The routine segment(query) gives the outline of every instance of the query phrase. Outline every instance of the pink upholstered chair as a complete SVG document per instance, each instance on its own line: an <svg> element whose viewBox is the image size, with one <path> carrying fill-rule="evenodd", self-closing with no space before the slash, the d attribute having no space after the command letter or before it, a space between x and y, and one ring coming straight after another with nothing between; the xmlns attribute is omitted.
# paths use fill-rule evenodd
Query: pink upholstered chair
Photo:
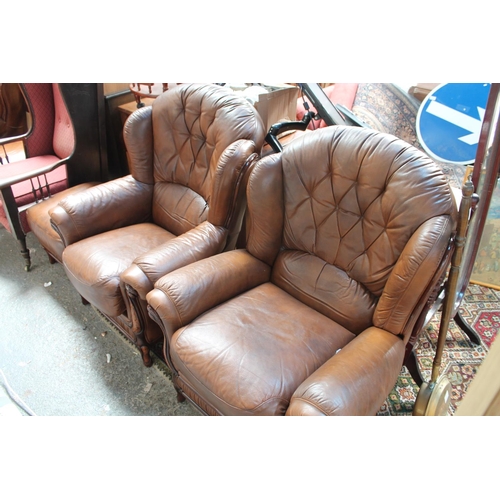
<svg viewBox="0 0 500 500"><path fill-rule="evenodd" d="M0 167L0 187L1 191L0 208L0 222L19 240L26 265L26 270L30 270L31 262L25 236L30 229L26 220L25 210L30 206L66 189L68 185L66 163L74 151L75 141L73 125L60 91L59 85L54 83L29 83L19 85L26 101L31 119L31 125L27 133L23 136L1 139L1 146L14 141L23 141L26 158L5 164Z"/></svg>

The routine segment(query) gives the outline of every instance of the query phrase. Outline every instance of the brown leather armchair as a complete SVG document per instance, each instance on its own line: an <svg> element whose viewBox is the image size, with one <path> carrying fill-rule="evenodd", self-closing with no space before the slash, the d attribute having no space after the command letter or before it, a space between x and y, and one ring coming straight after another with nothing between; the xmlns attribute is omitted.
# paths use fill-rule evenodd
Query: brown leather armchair
<svg viewBox="0 0 500 500"><path fill-rule="evenodd" d="M283 152L260 159L250 174L247 191L247 246L196 262L160 278L147 296L150 314L161 326L165 336L164 350L181 401L185 396L206 414L215 415L375 415L395 384L402 367L407 342L417 320L428 305L427 300L449 250L457 219L457 210L445 176L431 160L415 148L393 136L364 128L338 126L312 131L289 143Z"/></svg>
<svg viewBox="0 0 500 500"><path fill-rule="evenodd" d="M92 304L140 348L145 366L151 366L150 347L163 339L161 331L147 315L145 298L157 278L179 267L234 247L242 221L244 209L244 186L248 171L260 152L265 132L260 117L251 105L224 88L207 84L186 84L168 91L157 98L151 107L140 108L129 117L124 128L124 137L131 162L130 175L100 185L64 199L50 213L52 224L65 245L62 260L69 279L84 299Z"/></svg>

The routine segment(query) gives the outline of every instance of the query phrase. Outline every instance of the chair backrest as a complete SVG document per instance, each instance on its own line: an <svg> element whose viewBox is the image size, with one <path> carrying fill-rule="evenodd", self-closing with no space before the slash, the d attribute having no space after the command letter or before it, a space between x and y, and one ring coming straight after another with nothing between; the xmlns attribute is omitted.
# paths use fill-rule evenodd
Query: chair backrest
<svg viewBox="0 0 500 500"><path fill-rule="evenodd" d="M241 158L248 158L249 144L255 152L260 153L265 133L262 121L254 107L244 99L236 96L232 91L219 86L207 84L184 84L167 91L158 97L150 108L141 108L130 116L125 126L125 139L128 151L132 159L130 169L133 176L142 182L154 184L152 213L154 222L178 235L215 216L212 202L219 185L223 182L222 167L228 147L237 152L231 157L238 158L238 148L242 148Z"/></svg>
<svg viewBox="0 0 500 500"><path fill-rule="evenodd" d="M54 155L62 159L69 157L73 152L75 145L75 141L73 124L61 94L58 83L25 83L20 85L27 100L32 119L31 130L25 140L25 151L28 158L45 155Z"/></svg>
<svg viewBox="0 0 500 500"><path fill-rule="evenodd" d="M272 281L292 295L356 333L374 324L408 339L411 320L426 303L424 295L448 246L456 224L457 214L451 190L443 173L429 158L415 148L393 136L364 128L339 126L326 128L307 133L289 144L282 153L261 159L253 170L247 193L249 218L248 251L273 266Z"/></svg>

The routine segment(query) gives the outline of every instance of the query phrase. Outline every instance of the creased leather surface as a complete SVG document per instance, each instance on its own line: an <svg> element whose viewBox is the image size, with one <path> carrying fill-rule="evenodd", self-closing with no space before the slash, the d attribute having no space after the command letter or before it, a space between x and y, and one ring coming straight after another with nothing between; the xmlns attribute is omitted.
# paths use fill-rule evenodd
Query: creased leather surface
<svg viewBox="0 0 500 500"><path fill-rule="evenodd" d="M407 342L414 322L409 323L410 319L408 311L418 310L418 303L423 304L427 298L422 295L434 277L449 243L454 227L453 217L446 215L441 215L428 220L417 229L408 242L387 282L384 290L379 300L373 319L373 325L396 334L402 334ZM413 314L413 322L418 318Z"/></svg>
<svg viewBox="0 0 500 500"><path fill-rule="evenodd" d="M273 281L296 297L328 315L356 333L372 324L375 307L388 279L405 248L409 257L420 245L436 248L434 257L442 255L456 219L456 210L451 191L443 174L427 156L395 137L359 128L335 127L333 131L324 129L303 136L290 144L282 156L284 195L284 216L283 247L291 251L282 254L273 269ZM419 280L413 279L420 267L416 265L403 277L404 285L397 291L404 296L403 287L412 287L399 309L399 325L393 324L393 333L400 334L432 274L428 272ZM417 245L406 246L413 234L419 231L424 234ZM435 225L444 237L438 241L433 233ZM306 260L308 274L299 269ZM330 290L324 294L325 282L330 282ZM444 218L448 220L447 230L442 229ZM432 219L424 229L418 229ZM358 310L353 315L353 303ZM423 262L424 258L410 257Z"/></svg>
<svg viewBox="0 0 500 500"><path fill-rule="evenodd" d="M154 183L153 166L153 141L152 118L152 107L148 106L139 109L130 115L125 124L123 132L126 146L130 161L130 174L137 180L143 183L152 185Z"/></svg>
<svg viewBox="0 0 500 500"><path fill-rule="evenodd" d="M373 415L393 386L400 371L412 319L428 298L424 295L449 244L457 219L455 202L443 173L426 155L393 136L355 127L329 127L303 135L287 145L282 154L267 156L256 163L248 181L247 254L272 268L270 281L245 290L233 287L245 266L235 259L230 269L221 266L220 256L203 260L162 278L148 297L161 320L169 340L171 362L178 372L179 387L185 386L216 413L235 415L274 415L286 412L292 393L296 391L289 414ZM196 284L208 270L210 277ZM224 258L228 259L237 252L227 252Z"/></svg>
<svg viewBox="0 0 500 500"><path fill-rule="evenodd" d="M152 113L152 120L154 139L154 222L177 234L186 231L207 219L216 183L216 173L221 157L226 149L237 140L248 140L254 144L252 152L259 152L262 145L265 131L258 113L247 101L234 95L230 90L217 86L203 86L193 84L179 86L159 96L154 103ZM227 211L229 207L227 203L222 210Z"/></svg>
<svg viewBox="0 0 500 500"><path fill-rule="evenodd" d="M150 217L152 186L138 182L130 175L125 177L104 183L82 192L66 197L55 207L48 212L53 222L66 246L88 237L127 225L146 222Z"/></svg>
<svg viewBox="0 0 500 500"><path fill-rule="evenodd" d="M168 241L174 237L171 233L151 223L144 223L108 231L83 240L73 245L66 247L63 253L63 262L69 278L73 285L85 299L110 316L118 316L126 311L125 305L120 288L120 275L133 261L137 253L144 253L148 250ZM127 244L116 245L116 241L127 242Z"/></svg>
<svg viewBox="0 0 500 500"><path fill-rule="evenodd" d="M273 268L272 281L283 289L303 302L341 324L349 326L350 331L357 334L372 324L372 318L377 302L375 297L367 291L363 285L351 279L345 271L327 263L314 255L294 250L284 250L279 255Z"/></svg>
<svg viewBox="0 0 500 500"><path fill-rule="evenodd" d="M172 359L189 383L195 384L202 396L226 414L249 414L284 415L294 389L339 349L349 342L354 336L339 325L294 299L271 283L266 283L230 300L221 308L212 309L183 329L177 331L171 341Z"/></svg>
<svg viewBox="0 0 500 500"><path fill-rule="evenodd" d="M68 195L83 191L98 184L96 183L84 183L67 189L62 192L57 193L42 203L34 205L26 210L27 221L31 230L44 248L55 258L60 262L62 261L62 253L64 249L64 245L59 235L54 230L50 224L50 218L47 217L47 211L56 205Z"/></svg>
<svg viewBox="0 0 500 500"><path fill-rule="evenodd" d="M50 212L52 222L67 247L63 254L63 262L72 283L82 296L111 318L127 313L129 321L114 321L132 338L140 339L143 327L145 340L149 339L149 320L145 316L146 305L144 299L156 280L178 267L224 250L227 243L235 239L234 231L239 228L244 207L242 182L253 157L260 151L265 133L262 122L257 112L246 100L219 86L203 84L186 84L165 92L154 101L152 106L136 110L128 119L123 130L130 163L130 175L104 183L83 193L68 197Z"/></svg>
<svg viewBox="0 0 500 500"><path fill-rule="evenodd" d="M280 248L282 240L283 222L283 190L282 185L283 181L280 155L272 155L259 160L248 180L247 193L247 202L248 208L246 221L247 227L247 238L246 247L251 254L272 266Z"/></svg>
<svg viewBox="0 0 500 500"><path fill-rule="evenodd" d="M299 386L295 392L287 412L289 416L304 415L315 416L324 415L352 416L367 415L375 415L389 392L393 388L401 369L404 355L404 344L401 339L385 331L372 327L365 331L329 360Z"/></svg>
<svg viewBox="0 0 500 500"><path fill-rule="evenodd" d="M186 266L181 269L172 272L159 279L155 284L155 288L147 296L148 304L155 310L162 320L167 332L172 332L188 323L207 310L220 304L232 297L268 281L270 274L269 266L251 255L246 251L242 249L219 254Z"/></svg>
<svg viewBox="0 0 500 500"><path fill-rule="evenodd" d="M130 285L138 292L141 298L145 300L147 293L152 290L154 284L164 275L189 264L210 256L218 254L223 250L227 233L224 227L214 226L208 222L204 222L192 230L170 240L166 243L158 246L144 254L137 257L129 268L121 274L121 280Z"/></svg>

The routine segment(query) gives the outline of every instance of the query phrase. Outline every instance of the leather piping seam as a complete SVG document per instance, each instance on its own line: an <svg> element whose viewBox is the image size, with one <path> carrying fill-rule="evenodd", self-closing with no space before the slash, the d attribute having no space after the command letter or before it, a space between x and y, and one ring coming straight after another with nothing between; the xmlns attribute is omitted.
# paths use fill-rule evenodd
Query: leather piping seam
<svg viewBox="0 0 500 500"><path fill-rule="evenodd" d="M316 409L325 415L331 416L335 413L334 412L328 411L326 411L323 409L318 405L309 400L302 397L292 397L292 401L300 401L309 405Z"/></svg>
<svg viewBox="0 0 500 500"><path fill-rule="evenodd" d="M208 388L205 383L202 382L199 377L196 377L190 368L183 362L183 367L190 373L192 377L200 383L203 387L219 401L225 405L231 408L235 408L236 410L248 412L253 412L271 401L281 401L290 404L290 399L286 399L282 397L270 397L266 399L253 408L248 409L240 408L236 406L225 401L220 397L211 389ZM187 385L202 399L204 399L182 376L182 372L177 369L179 378ZM210 406L214 406L212 404L207 402Z"/></svg>

